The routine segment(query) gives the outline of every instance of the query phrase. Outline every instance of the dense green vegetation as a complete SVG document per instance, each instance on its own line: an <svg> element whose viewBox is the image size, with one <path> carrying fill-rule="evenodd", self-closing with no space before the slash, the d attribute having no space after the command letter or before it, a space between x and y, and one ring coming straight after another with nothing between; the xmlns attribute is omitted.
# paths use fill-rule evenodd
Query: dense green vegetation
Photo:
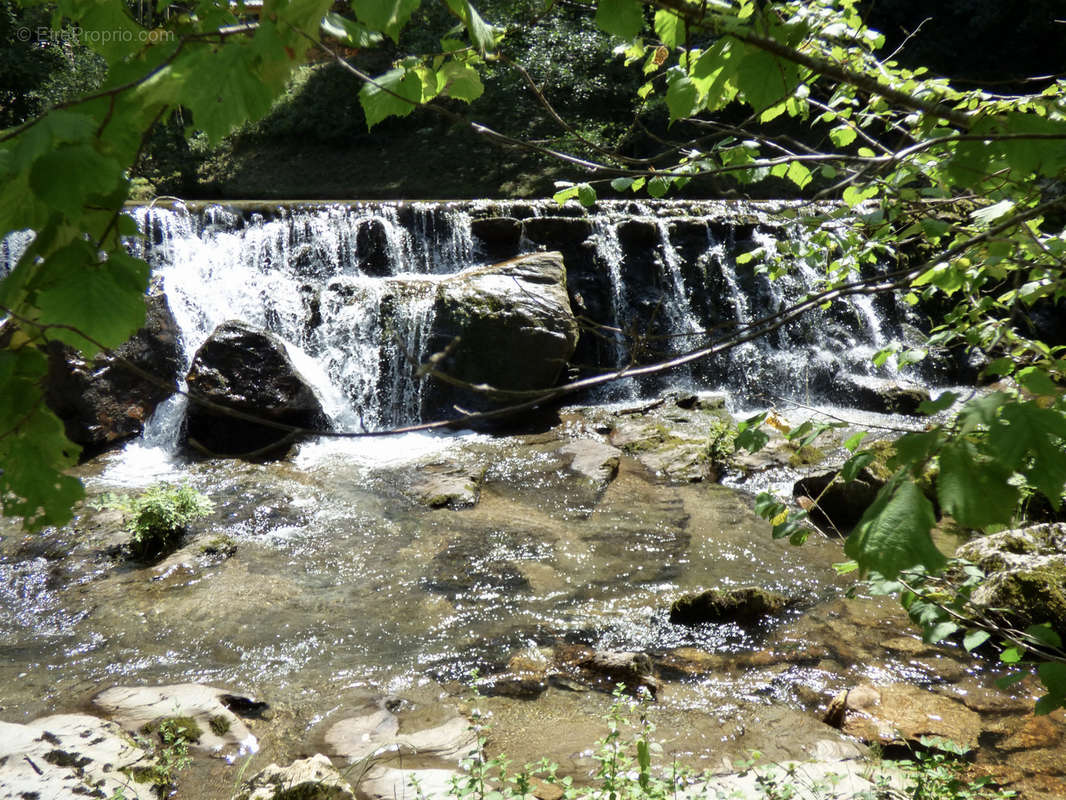
<svg viewBox="0 0 1066 800"><path fill-rule="evenodd" d="M902 597L932 641L962 631L969 648L1000 632L966 616L966 581L928 593L925 582L949 566L929 535L941 513L974 532L1019 523L1036 497L1058 513L1066 486L1066 406L1060 386L1066 367L1062 345L1045 337L1033 319L1066 295L1063 179L1066 174L1066 81L1056 75L1010 85L999 94L951 81L885 53L885 37L865 25L855 0L777 1L600 0L593 9L498 9L494 27L467 1L359 0L341 13L327 0L268 0L257 20L218 0L132 13L119 0L61 0L45 32L25 26L41 9L28 1L5 6L5 23L37 48L62 50L62 25L80 30L70 52L107 68L96 89L80 88L72 78L98 83L82 68L29 71L16 90L23 103L0 136L0 233L32 227L38 236L0 288L4 321L0 359L0 488L5 513L23 517L28 528L64 523L83 490L65 471L78 454L40 396L47 342L59 339L91 355L122 343L143 322L147 264L128 255L121 239L137 232L121 213L137 166L180 178L189 155L208 154L236 130L233 152L281 133L329 140L336 116L307 89L337 80L338 109L352 119L351 81L370 130L420 130L427 141L444 145L460 133L491 145L525 150L563 175L555 198L591 205L605 192L661 197L702 185L841 200L837 206L805 208L811 238L744 256L774 276L803 261L824 276L824 290L771 317L740 327L671 362L633 368L633 375L663 371L767 334L810 309L848 295L901 292L910 303L937 301L946 310L925 347L877 355L905 367L935 348L964 348L983 363L984 377L1011 379L994 393L939 397L926 411L952 411L950 418L897 441L887 483L845 546L856 567ZM1066 665L1056 631L1038 628L1011 634L1008 661L1036 653L1047 694L1040 711L1066 704ZM523 74L506 68L512 46L526 54L544 101L535 118L510 100L499 103L498 122L521 126L517 135L474 119L487 88L506 95ZM801 537L802 514L766 497L759 504L778 536ZM564 43L550 24L529 21L532 13L563 15L581 59L554 57ZM856 439L842 478L853 476L875 456ZM748 420L736 444L757 449L762 419ZM334 64L331 72L303 68L312 55ZM606 115L582 114L609 92ZM576 382L552 394L583 388L608 377ZM549 141L540 137L550 123L565 131ZM63 87L48 81L60 72L69 78ZM591 73L570 84L570 70ZM566 129L565 113L582 123Z"/></svg>

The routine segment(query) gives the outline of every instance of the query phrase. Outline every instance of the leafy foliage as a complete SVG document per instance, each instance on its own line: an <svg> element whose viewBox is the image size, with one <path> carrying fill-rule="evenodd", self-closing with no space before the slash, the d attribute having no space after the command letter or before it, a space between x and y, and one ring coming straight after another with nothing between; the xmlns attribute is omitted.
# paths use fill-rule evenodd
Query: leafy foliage
<svg viewBox="0 0 1066 800"><path fill-rule="evenodd" d="M186 485L178 486L158 484L145 490L135 497L107 496L100 503L105 507L119 509L127 517L126 524L131 537L129 545L132 557L142 561L151 561L176 548L182 534L190 523L213 512L213 504L207 496Z"/></svg>

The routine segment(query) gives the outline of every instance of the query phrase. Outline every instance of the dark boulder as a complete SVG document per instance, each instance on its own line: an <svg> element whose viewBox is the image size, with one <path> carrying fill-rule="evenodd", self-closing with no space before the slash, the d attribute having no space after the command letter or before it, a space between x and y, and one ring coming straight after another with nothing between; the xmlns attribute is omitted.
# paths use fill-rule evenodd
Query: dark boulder
<svg viewBox="0 0 1066 800"><path fill-rule="evenodd" d="M888 414L914 415L918 413L918 407L931 399L927 390L919 386L902 384L887 380L869 377L849 376L837 376L834 380L834 385L828 389L831 399L862 410Z"/></svg>
<svg viewBox="0 0 1066 800"><path fill-rule="evenodd" d="M472 220L470 226L471 234L478 243L482 251L491 258L501 259L513 256L517 253L522 232L522 224L519 220L512 217L491 217Z"/></svg>
<svg viewBox="0 0 1066 800"><path fill-rule="evenodd" d="M592 232L592 222L586 217L573 217L551 216L549 217L535 217L524 221L525 234L532 242L554 248L560 248L580 243L589 237Z"/></svg>
<svg viewBox="0 0 1066 800"><path fill-rule="evenodd" d="M792 492L800 506L807 510L811 521L825 532L845 535L856 526L867 509L873 502L884 483L867 470L861 471L855 479L846 483L838 478L839 474L836 470L804 478L796 482Z"/></svg>
<svg viewBox="0 0 1066 800"><path fill-rule="evenodd" d="M389 253L390 249L388 238L388 232L383 221L376 219L371 219L361 223L356 232L355 243L361 271L368 275L379 277L390 274L391 268Z"/></svg>
<svg viewBox="0 0 1066 800"><path fill-rule="evenodd" d="M142 433L145 423L159 404L177 390L177 380L182 364L180 331L163 294L153 294L146 297L146 319L144 327L110 356L102 355L89 362L73 348L54 341L48 346L49 368L44 394L47 405L63 421L68 439L82 446L82 460L87 459ZM154 377L151 381L132 369L129 365Z"/></svg>
<svg viewBox="0 0 1066 800"><path fill-rule="evenodd" d="M516 396L507 392L547 389L554 386L577 345L579 328L570 306L566 285L566 270L560 253L534 253L492 266L467 270L441 282L436 299L430 345L432 353L445 353L436 364L438 371L427 394L428 407L448 409L454 404L470 410L517 402ZM450 381L482 387L475 391Z"/></svg>
<svg viewBox="0 0 1066 800"><path fill-rule="evenodd" d="M187 378L190 395L270 422L310 429L321 429L329 423L313 390L291 362L282 340L273 334L257 330L239 322L232 321L219 325L197 352ZM286 430L238 418L193 401L188 410L186 435L191 448L211 454L258 457L282 457L296 437Z"/></svg>
<svg viewBox="0 0 1066 800"><path fill-rule="evenodd" d="M737 587L739 588L709 590L699 594L684 597L676 601L670 608L669 619L671 623L691 626L703 623L721 623L734 622L743 626L753 626L768 616L781 613L791 604L791 600L783 595L756 587Z"/></svg>

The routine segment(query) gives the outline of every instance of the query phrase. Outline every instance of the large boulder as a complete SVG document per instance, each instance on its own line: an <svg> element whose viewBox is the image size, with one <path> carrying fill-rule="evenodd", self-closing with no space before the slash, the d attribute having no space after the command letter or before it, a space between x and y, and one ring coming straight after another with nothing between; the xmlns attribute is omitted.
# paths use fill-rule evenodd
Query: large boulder
<svg viewBox="0 0 1066 800"><path fill-rule="evenodd" d="M1033 624L1049 623L1061 637L1066 638L1066 523L1047 523L1030 527L1005 531L976 539L961 546L956 552L956 557L973 562L986 573L986 578L974 591L970 599L973 604L1009 624L1023 628Z"/></svg>
<svg viewBox="0 0 1066 800"><path fill-rule="evenodd" d="M810 519L824 532L845 536L858 524L866 510L875 500L884 482L864 468L851 482L843 482L836 470L802 478L794 484L793 495L799 505L808 511Z"/></svg>
<svg viewBox="0 0 1066 800"><path fill-rule="evenodd" d="M190 395L194 398L187 415L186 437L192 448L209 454L257 457L281 457L297 437L282 429L236 417L194 401L198 397L216 405L253 415L262 420L309 429L320 429L329 424L322 405L311 386L301 375L290 359L284 343L279 337L235 321L220 324L197 352L187 377Z"/></svg>
<svg viewBox="0 0 1066 800"><path fill-rule="evenodd" d="M67 437L83 447L82 458L87 459L140 434L157 405L177 390L177 380L183 361L179 328L162 293L146 297L146 319L144 327L110 356L102 355L89 361L72 347L54 341L48 347L49 369L45 387L45 399L50 409L63 421ZM149 380L129 366L155 377Z"/></svg>
<svg viewBox="0 0 1066 800"><path fill-rule="evenodd" d="M431 384L431 405L448 408L454 404L471 409L516 402L516 397L508 392L546 389L554 386L577 345L580 329L571 309L566 286L566 271L561 254L554 252L525 255L496 265L467 270L441 282L436 296L430 350L444 355L435 363L439 374ZM479 392L455 385L451 381L480 387Z"/></svg>
<svg viewBox="0 0 1066 800"><path fill-rule="evenodd" d="M234 795L235 800L354 800L355 795L351 787L326 756L317 754L309 758L301 759L284 768L272 762L242 786L241 791Z"/></svg>

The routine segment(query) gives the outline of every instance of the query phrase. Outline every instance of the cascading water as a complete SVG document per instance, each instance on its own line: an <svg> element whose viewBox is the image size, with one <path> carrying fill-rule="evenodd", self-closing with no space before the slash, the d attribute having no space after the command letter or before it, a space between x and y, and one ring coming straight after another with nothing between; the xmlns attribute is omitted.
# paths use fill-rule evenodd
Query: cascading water
<svg viewBox="0 0 1066 800"><path fill-rule="evenodd" d="M774 282L750 264L737 265L736 255L757 248L772 249L779 238L802 235L774 214L773 204L688 203L664 201L599 203L591 212L543 201L486 201L482 202L314 204L293 208L264 205L143 207L131 211L146 236L131 246L151 264L182 332L186 366L217 325L234 318L272 332L284 339L294 360L319 393L335 428L379 430L418 421L427 412L417 366L426 358L437 282L450 274L537 248L563 251L574 312L604 327L584 333L573 361L591 373L661 359L704 346L712 338L776 312L816 290L819 276L806 264ZM902 312L863 298L810 312L800 320L717 357L651 383L630 382L602 390L600 400L662 389L663 380L731 391L741 404L764 402L766 393L821 401L840 375L871 375L870 355L900 336ZM146 428L145 444L175 443L185 405L176 397L162 406ZM503 250L487 237L481 224L504 219L521 231ZM16 234L2 242L0 270L10 269L31 239L30 234ZM564 232L557 241L544 234L554 225Z"/></svg>

